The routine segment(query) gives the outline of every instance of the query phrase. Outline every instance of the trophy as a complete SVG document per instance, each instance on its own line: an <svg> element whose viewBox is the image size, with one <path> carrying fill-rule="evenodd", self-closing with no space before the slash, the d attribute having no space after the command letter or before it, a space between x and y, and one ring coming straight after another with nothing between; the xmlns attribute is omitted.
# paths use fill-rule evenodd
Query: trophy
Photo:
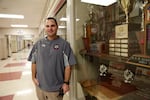
<svg viewBox="0 0 150 100"><path fill-rule="evenodd" d="M118 0L118 2L122 9L125 13L126 17L126 23L130 22L129 21L129 14L133 9L135 5L136 1L137 0Z"/></svg>
<svg viewBox="0 0 150 100"><path fill-rule="evenodd" d="M140 4L140 8L142 13L142 17L141 26L141 31L144 31L144 7L145 7L148 2L149 4L148 0L141 0Z"/></svg>
<svg viewBox="0 0 150 100"><path fill-rule="evenodd" d="M102 64L102 66L101 64L99 68L100 74L100 76L106 76L107 71L107 67L106 66Z"/></svg>
<svg viewBox="0 0 150 100"><path fill-rule="evenodd" d="M124 82L127 83L131 83L131 82L133 79L134 74L133 74L131 70L127 69L124 71L124 78L125 78Z"/></svg>

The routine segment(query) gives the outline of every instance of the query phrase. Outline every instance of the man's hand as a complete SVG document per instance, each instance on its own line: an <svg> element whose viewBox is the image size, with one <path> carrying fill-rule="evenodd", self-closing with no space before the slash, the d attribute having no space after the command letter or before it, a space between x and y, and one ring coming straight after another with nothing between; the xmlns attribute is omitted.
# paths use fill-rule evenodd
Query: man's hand
<svg viewBox="0 0 150 100"><path fill-rule="evenodd" d="M38 86L39 84L38 80L36 78L32 78L32 79L34 83L34 84Z"/></svg>
<svg viewBox="0 0 150 100"><path fill-rule="evenodd" d="M69 85L64 83L62 87L63 89L64 94L70 90L70 89Z"/></svg>

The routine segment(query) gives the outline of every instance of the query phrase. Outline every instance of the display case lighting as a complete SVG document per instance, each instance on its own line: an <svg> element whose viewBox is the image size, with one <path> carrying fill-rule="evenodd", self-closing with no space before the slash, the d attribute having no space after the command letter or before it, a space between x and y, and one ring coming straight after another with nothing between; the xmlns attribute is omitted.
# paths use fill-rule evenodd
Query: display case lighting
<svg viewBox="0 0 150 100"><path fill-rule="evenodd" d="M67 18L66 17L62 17L61 19L60 17L60 21L67 21ZM76 21L77 21L81 20L77 18Z"/></svg>
<svg viewBox="0 0 150 100"><path fill-rule="evenodd" d="M58 26L58 28L66 28L66 26Z"/></svg>
<svg viewBox="0 0 150 100"><path fill-rule="evenodd" d="M108 6L118 1L116 0L81 0L81 2L89 3L103 6Z"/></svg>

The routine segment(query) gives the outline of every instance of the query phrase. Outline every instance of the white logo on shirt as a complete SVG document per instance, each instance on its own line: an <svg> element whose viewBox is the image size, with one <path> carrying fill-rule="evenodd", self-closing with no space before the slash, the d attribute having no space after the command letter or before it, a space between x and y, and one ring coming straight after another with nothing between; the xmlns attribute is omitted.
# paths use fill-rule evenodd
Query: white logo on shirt
<svg viewBox="0 0 150 100"><path fill-rule="evenodd" d="M46 47L46 45L44 44L42 44L42 47Z"/></svg>
<svg viewBox="0 0 150 100"><path fill-rule="evenodd" d="M58 50L59 49L59 45L57 44L55 44L54 47L55 50Z"/></svg>

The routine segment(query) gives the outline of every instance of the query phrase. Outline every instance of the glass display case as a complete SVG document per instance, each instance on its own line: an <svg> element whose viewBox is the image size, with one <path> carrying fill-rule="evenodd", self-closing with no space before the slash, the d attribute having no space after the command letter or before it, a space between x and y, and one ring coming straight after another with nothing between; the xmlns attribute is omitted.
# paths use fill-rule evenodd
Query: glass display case
<svg viewBox="0 0 150 100"><path fill-rule="evenodd" d="M150 55L150 3L148 3L145 7L144 9L145 17L144 21L145 27L145 53L146 55Z"/></svg>

